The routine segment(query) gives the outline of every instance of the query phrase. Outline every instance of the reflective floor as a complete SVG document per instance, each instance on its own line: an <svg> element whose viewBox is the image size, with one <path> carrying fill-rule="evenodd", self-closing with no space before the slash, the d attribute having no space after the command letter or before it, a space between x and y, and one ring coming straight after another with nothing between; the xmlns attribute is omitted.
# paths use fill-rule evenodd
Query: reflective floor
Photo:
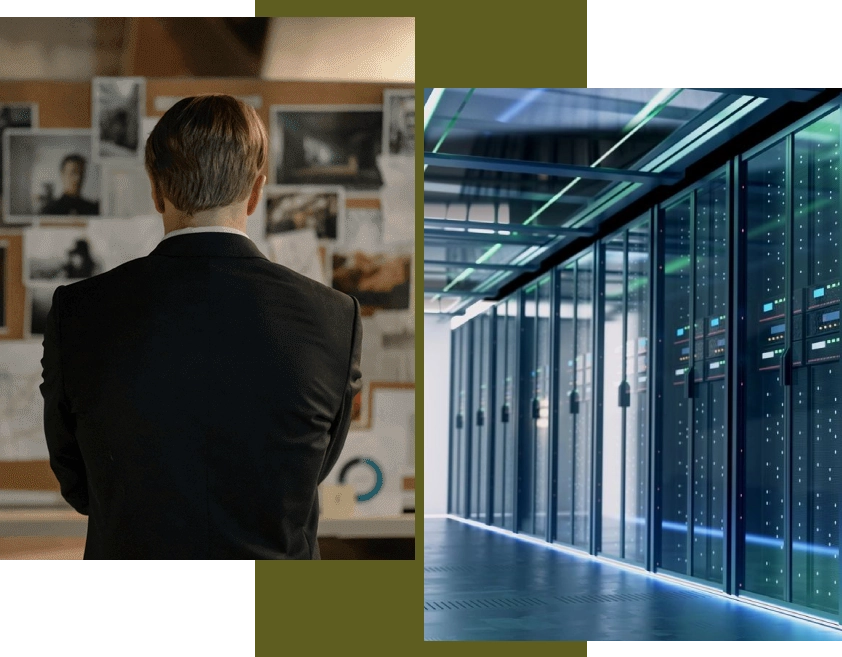
<svg viewBox="0 0 842 657"><path fill-rule="evenodd" d="M424 540L425 640L842 640L842 631L677 585L608 564L579 557L444 518L426 518Z"/></svg>

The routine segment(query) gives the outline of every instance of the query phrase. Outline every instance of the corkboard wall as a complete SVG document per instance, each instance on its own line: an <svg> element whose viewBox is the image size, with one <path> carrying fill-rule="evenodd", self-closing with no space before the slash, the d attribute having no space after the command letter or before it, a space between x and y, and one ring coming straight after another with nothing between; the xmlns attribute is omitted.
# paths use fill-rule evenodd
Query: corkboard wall
<svg viewBox="0 0 842 657"><path fill-rule="evenodd" d="M413 85L402 84L283 81L268 81L250 78L146 78L146 116L159 116L164 113L155 110L155 98L159 96L181 97L206 93L225 93L237 96L260 96L262 103L258 112L268 129L270 106L275 105L311 105L382 104L384 89L414 89ZM0 86L0 102L32 102L38 104L40 128L90 128L92 115L91 100L91 84L87 82L1 81ZM26 305L25 288L21 279L22 249L22 232L19 228L0 227L0 239L9 241L6 286L6 317L9 330L0 336L0 340L19 340L24 338L25 330L24 322ZM46 461L16 462L0 461L0 489L58 491L58 485ZM358 207L376 207L376 201L365 199L351 199L348 204Z"/></svg>

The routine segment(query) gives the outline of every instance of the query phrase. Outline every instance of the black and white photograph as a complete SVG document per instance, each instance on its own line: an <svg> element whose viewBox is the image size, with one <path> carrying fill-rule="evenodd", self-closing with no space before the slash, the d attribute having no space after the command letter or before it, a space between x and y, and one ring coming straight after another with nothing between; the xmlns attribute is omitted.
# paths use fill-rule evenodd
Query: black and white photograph
<svg viewBox="0 0 842 657"><path fill-rule="evenodd" d="M29 299L29 332L30 336L42 336L44 332L47 316L51 307L53 297L55 290L58 285L40 285L27 287L27 292Z"/></svg>
<svg viewBox="0 0 842 657"><path fill-rule="evenodd" d="M142 118L145 113L145 82L143 78L94 78L92 82L92 99L94 154L97 161L128 160L138 161L143 157L144 146L142 138Z"/></svg>
<svg viewBox="0 0 842 657"><path fill-rule="evenodd" d="M377 310L407 310L410 306L410 273L412 257L410 254L370 253L359 251L347 251L333 253L333 263L332 286L337 289L358 299L363 316L372 314Z"/></svg>
<svg viewBox="0 0 842 657"><path fill-rule="evenodd" d="M383 242L383 222L382 211L378 208L346 207L344 243L347 248L353 248L371 251Z"/></svg>
<svg viewBox="0 0 842 657"><path fill-rule="evenodd" d="M4 156L2 147L3 139L3 134L7 128L33 128L38 126L38 105L34 103L0 103L0 198L3 194L3 184L2 186L4 168L3 161ZM3 213L2 204L0 204L0 221L3 217Z"/></svg>
<svg viewBox="0 0 842 657"><path fill-rule="evenodd" d="M151 183L142 165L131 166L114 163L102 165L102 216L127 219L132 217L156 214L151 191Z"/></svg>
<svg viewBox="0 0 842 657"><path fill-rule="evenodd" d="M318 238L336 240L340 238L345 212L345 195L342 187L323 187L267 186L264 193L266 206L266 234L269 235L308 228L315 229Z"/></svg>
<svg viewBox="0 0 842 657"><path fill-rule="evenodd" d="M376 190L383 184L377 164L383 137L383 111L380 105L347 105L343 106L272 106L270 114L272 149L272 182L279 184L340 185L350 190Z"/></svg>
<svg viewBox="0 0 842 657"><path fill-rule="evenodd" d="M152 214L127 218L105 218L88 224L86 238L91 252L97 256L97 263L103 271L109 271L129 261L149 255L164 237L164 227L160 215Z"/></svg>
<svg viewBox="0 0 842 657"><path fill-rule="evenodd" d="M27 129L13 128L7 130L3 136L4 161L3 198L6 223L30 223L39 217L95 217L100 215L100 167L92 162L91 131L84 129Z"/></svg>
<svg viewBox="0 0 842 657"><path fill-rule="evenodd" d="M0 238L0 336L7 331L7 326L5 302L6 302L6 283L7 279L6 270L6 262L7 242Z"/></svg>
<svg viewBox="0 0 842 657"><path fill-rule="evenodd" d="M316 231L311 228L305 228L271 235L268 239L272 252L271 260L324 285L329 284L319 252L319 244Z"/></svg>
<svg viewBox="0 0 842 657"><path fill-rule="evenodd" d="M28 285L63 283L87 278L104 271L102 255L94 252L87 230L83 228L31 228L26 231L24 237L24 279Z"/></svg>
<svg viewBox="0 0 842 657"><path fill-rule="evenodd" d="M401 155L412 156L415 152L415 90L408 89L406 90L384 90L384 120L383 153L389 155Z"/></svg>

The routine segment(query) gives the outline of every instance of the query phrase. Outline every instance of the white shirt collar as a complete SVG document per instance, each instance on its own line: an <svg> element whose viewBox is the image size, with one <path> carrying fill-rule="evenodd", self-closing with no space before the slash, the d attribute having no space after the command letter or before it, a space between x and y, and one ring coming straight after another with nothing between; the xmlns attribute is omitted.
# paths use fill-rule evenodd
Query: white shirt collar
<svg viewBox="0 0 842 657"><path fill-rule="evenodd" d="M174 236L191 233L210 232L221 232L238 234L246 237L250 239L246 233L237 229L221 226L209 226L207 227L190 227L174 230L166 234L161 241Z"/></svg>

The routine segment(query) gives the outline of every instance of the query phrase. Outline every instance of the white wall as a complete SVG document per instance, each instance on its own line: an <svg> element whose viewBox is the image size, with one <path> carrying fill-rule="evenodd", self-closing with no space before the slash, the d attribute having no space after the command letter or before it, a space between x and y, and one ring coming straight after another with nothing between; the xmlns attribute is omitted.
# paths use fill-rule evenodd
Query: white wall
<svg viewBox="0 0 842 657"><path fill-rule="evenodd" d="M444 320L433 315L424 315L424 508L424 514L441 514L447 512L447 492L450 385L451 334L449 318Z"/></svg>

